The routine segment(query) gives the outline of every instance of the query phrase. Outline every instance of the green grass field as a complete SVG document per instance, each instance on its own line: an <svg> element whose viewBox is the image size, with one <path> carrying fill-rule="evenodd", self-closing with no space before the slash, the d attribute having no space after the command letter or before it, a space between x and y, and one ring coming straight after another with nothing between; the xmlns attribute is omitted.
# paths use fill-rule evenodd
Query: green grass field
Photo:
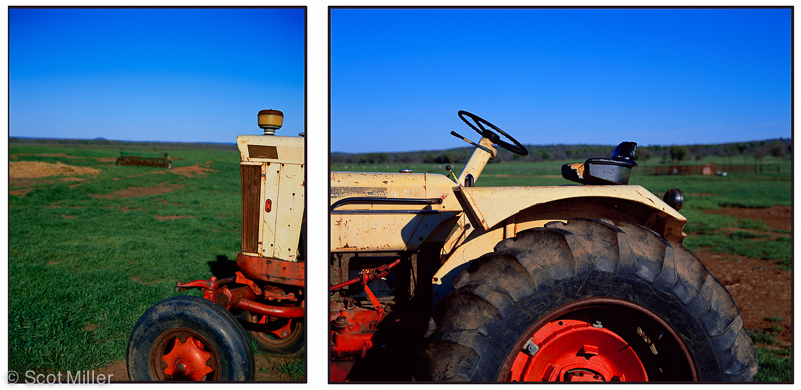
<svg viewBox="0 0 801 390"><path fill-rule="evenodd" d="M119 150L40 147L11 144L9 161L37 161L100 169L98 176L82 176L83 181L63 181L58 176L26 181L20 185L33 189L22 196L9 196L9 369L16 371L86 370L105 366L114 361L124 360L128 336L139 316L153 304L169 296L191 293L201 295L196 289L181 293L173 292L175 282L207 278L216 273L228 272L234 265L240 246L240 221L241 207L237 150L170 151L174 169L114 165L113 158L119 156ZM193 165L209 169L204 175L187 176L176 173L176 169ZM20 184L11 179L10 188ZM62 153L76 158L54 156Z"/></svg>
<svg viewBox="0 0 801 390"><path fill-rule="evenodd" d="M770 158L765 161L766 165L779 166L782 173L761 174L747 173L722 176L685 176L681 175L659 176L647 176L637 175L637 167L633 171L630 184L640 185L660 197L670 188L680 188L685 195L685 205L681 212L689 220L685 230L690 235L683 244L692 250L702 247L719 252L726 252L771 261L788 270L792 268L792 249L791 232L771 231L760 221L739 220L728 216L707 214L701 211L726 207L753 208L766 208L777 205L792 206L792 179L790 158L778 159ZM476 182L476 186L547 186L576 184L561 178L560 167L565 161L534 163L489 164ZM371 165L336 164L330 167L332 171L354 171L362 169L378 172L397 172L402 168L410 168L417 172L439 173L446 174L445 164ZM720 229L726 227L744 227L781 235L773 240L760 240L761 236L748 236L743 233L732 233ZM714 161L723 163L724 159L707 158L702 163ZM461 167L454 164L451 170L458 176Z"/></svg>
<svg viewBox="0 0 801 390"><path fill-rule="evenodd" d="M24 195L9 195L9 371L67 371L95 369L124 359L128 336L139 316L152 305L167 297L188 293L200 295L198 290L176 293L173 289L176 282L232 274L240 247L241 215L239 156L235 149L167 150L173 159L173 169L113 165L113 159L119 156L119 149L57 147L11 144L9 148L10 163L20 161L57 163L100 169L97 175L80 176L81 181L67 180L60 176L10 181L10 190L25 188ZM662 177L633 176L632 181L660 195L670 188L680 187L686 195L686 205L682 212L690 221L686 229L691 235L685 243L689 248L706 247L763 259L788 269L792 268L791 232L773 232L757 221L748 222L724 216L705 214L701 210L728 206L747 207L791 206L790 159L771 163L783 164L781 174L711 177L676 176ZM528 164L490 164L476 185L562 185L570 183L558 176L560 162ZM791 361L784 349L759 348L762 381L792 381ZM784 237L768 248L749 237L732 235L721 228L745 224L751 229ZM332 166L333 170L396 171L407 166L365 167ZM296 374L303 361L264 369ZM413 167L416 172L444 172L444 164ZM179 175L180 168L192 166L206 169L203 174Z"/></svg>
<svg viewBox="0 0 801 390"><path fill-rule="evenodd" d="M641 176L634 167L630 183L642 186L660 197L670 188L680 188L685 195L685 204L681 212L689 221L684 230L688 235L684 242L685 246L694 251L702 247L712 252L725 253L763 260L789 272L793 265L791 231L770 229L761 221L735 218L731 216L710 214L703 211L729 207L762 209L777 206L792 206L792 161L788 158L780 159L769 157L764 160L764 165L773 167L773 173L765 174L746 173L723 176L685 176L681 175L659 176ZM575 184L562 178L560 168L562 164L575 161L552 161L535 163L488 164L476 182L477 186L546 186ZM779 382L793 381L792 370L792 345L781 345L774 337L774 332L754 333L760 367L756 381ZM445 164L332 164L331 171L355 171L396 172L403 168L409 168L418 173L437 173L446 174ZM709 157L699 162L693 161L685 164L728 163L730 159ZM754 163L739 157L733 157L731 164ZM458 176L462 166L451 163L453 172ZM656 159L643 165L658 165ZM748 229L747 233L738 229Z"/></svg>

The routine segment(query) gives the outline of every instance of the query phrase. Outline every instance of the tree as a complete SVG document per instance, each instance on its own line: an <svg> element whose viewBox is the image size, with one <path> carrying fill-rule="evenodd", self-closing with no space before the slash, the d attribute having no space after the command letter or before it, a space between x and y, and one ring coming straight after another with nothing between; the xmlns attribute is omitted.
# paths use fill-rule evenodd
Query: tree
<svg viewBox="0 0 801 390"><path fill-rule="evenodd" d="M645 162L651 158L654 157L654 152L649 148L638 148L635 154L635 159L636 161Z"/></svg>
<svg viewBox="0 0 801 390"><path fill-rule="evenodd" d="M763 146L761 146L756 148L755 154L754 156L755 160L757 160L761 163L763 160L764 156L768 154L768 148Z"/></svg>
<svg viewBox="0 0 801 390"><path fill-rule="evenodd" d="M688 151L687 147L682 145L683 146L671 146L669 151L671 160L677 162L677 163L686 159L688 155Z"/></svg>
<svg viewBox="0 0 801 390"><path fill-rule="evenodd" d="M699 161L703 160L704 156L705 156L704 151L704 146L699 144L696 144L691 147L690 151L692 156L696 159L694 160Z"/></svg>
<svg viewBox="0 0 801 390"><path fill-rule="evenodd" d="M771 145L770 150L770 154L774 157L780 158L785 157L786 153L786 148L784 143L780 141L776 141Z"/></svg>
<svg viewBox="0 0 801 390"><path fill-rule="evenodd" d="M748 150L748 146L747 145L740 143L738 143L737 142L736 147L739 153L743 155L745 164L747 162L746 158L748 157L745 155L745 151Z"/></svg>
<svg viewBox="0 0 801 390"><path fill-rule="evenodd" d="M539 152L542 160L551 160L551 155L547 151L543 150Z"/></svg>
<svg viewBox="0 0 801 390"><path fill-rule="evenodd" d="M450 152L445 152L435 157L433 160L434 163L440 164L444 164L453 163L457 162L457 158L454 153Z"/></svg>

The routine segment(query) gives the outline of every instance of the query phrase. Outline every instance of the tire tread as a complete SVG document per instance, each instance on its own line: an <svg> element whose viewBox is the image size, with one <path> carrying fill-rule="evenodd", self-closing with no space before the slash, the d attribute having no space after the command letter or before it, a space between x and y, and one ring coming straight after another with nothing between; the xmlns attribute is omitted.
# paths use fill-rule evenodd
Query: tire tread
<svg viewBox="0 0 801 390"><path fill-rule="evenodd" d="M434 317L438 329L429 337L416 378L423 381L494 380L479 373L482 362L504 361L505 355L492 350L493 337L519 337L514 334L502 335L506 330L499 325L512 320L514 309L537 313L538 307L516 308L516 304L547 287L558 292L560 284L578 277L603 278L607 275L623 275L643 281L654 291L673 295L694 314L685 315L675 308L665 309L681 321L699 321L719 360L717 368L702 364L699 369L705 381L745 381L753 379L757 368L756 358L750 339L742 326L742 318L731 296L694 255L680 245L666 241L656 233L642 226L626 222L616 223L586 219L571 219L566 222L552 222L543 227L519 232L517 237L503 240L495 248L496 252L485 255L474 261L454 282L454 290L438 305ZM615 286L610 288L625 290L628 286ZM439 353L459 350L458 354Z"/></svg>

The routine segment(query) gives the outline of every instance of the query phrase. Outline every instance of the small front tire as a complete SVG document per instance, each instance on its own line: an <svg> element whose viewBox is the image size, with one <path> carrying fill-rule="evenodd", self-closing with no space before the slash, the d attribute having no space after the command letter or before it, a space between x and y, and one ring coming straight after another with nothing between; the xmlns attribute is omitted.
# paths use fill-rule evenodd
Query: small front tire
<svg viewBox="0 0 801 390"><path fill-rule="evenodd" d="M255 372L253 351L243 328L230 313L217 304L208 300L192 296L178 296L163 300L146 311L136 324L129 339L126 362L129 378L133 381L166 381L170 380L187 381L211 380L216 381L253 381Z"/></svg>

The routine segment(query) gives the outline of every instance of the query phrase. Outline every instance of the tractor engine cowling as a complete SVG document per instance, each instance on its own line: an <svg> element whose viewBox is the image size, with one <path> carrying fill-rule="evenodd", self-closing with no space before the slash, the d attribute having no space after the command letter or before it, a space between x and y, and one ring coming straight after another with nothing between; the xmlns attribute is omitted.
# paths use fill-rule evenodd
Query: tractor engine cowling
<svg viewBox="0 0 801 390"><path fill-rule="evenodd" d="M243 135L236 138L240 156L240 165L242 189L242 253L247 255L272 258L295 262L299 260L299 243L304 216L304 202L305 186L304 137L284 137L268 135L252 136Z"/></svg>

